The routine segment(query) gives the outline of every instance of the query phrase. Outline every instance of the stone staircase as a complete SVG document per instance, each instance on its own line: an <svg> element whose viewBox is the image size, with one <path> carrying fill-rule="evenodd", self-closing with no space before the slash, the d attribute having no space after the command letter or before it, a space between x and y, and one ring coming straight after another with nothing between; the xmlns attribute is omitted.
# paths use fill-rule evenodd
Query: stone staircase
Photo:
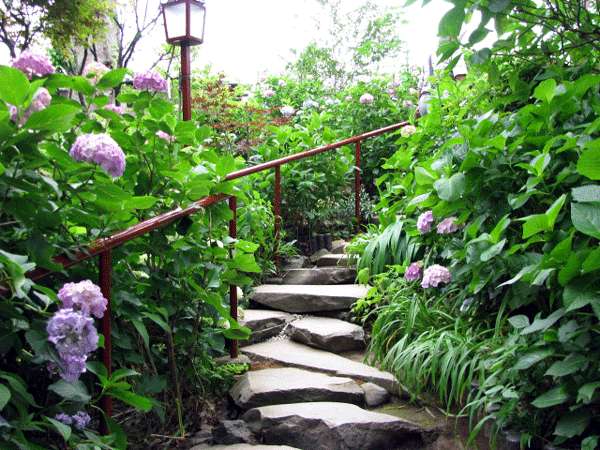
<svg viewBox="0 0 600 450"><path fill-rule="evenodd" d="M223 450L299 449L304 450L389 450L431 448L441 432L384 412L385 405L399 399L400 387L394 376L364 363L365 333L361 327L348 321L351 304L366 295L368 287L354 284L357 271L349 266L344 243L339 241L330 251L321 251L312 257L311 268L300 267L301 262L287 269L282 278L256 288L251 295L251 309L246 310L240 324L252 330L251 339L241 343L241 353L252 362L253 369L242 376L228 393L241 412L238 420L225 421L212 431L211 442L197 445L192 450L218 449Z"/></svg>

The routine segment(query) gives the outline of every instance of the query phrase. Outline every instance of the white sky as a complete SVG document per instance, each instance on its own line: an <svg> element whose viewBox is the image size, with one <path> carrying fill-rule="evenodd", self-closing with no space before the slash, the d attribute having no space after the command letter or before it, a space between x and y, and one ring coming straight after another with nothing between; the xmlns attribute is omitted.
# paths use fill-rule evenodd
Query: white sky
<svg viewBox="0 0 600 450"><path fill-rule="evenodd" d="M206 0L207 14L204 44L200 47L198 57L192 61L193 68L202 68L207 63L211 63L215 72L226 72L230 81L254 83L259 75L267 72L271 74L283 71L286 59L291 59L290 48L301 50L316 33L313 18L320 10L315 0ZM433 0L421 9L421 0L403 10L404 17L410 23L401 27L399 34L402 40L407 41L410 54L410 64L424 64L427 56L437 45L437 28L440 18L453 5L443 0ZM154 55L153 48L165 41L162 17L152 35L142 40L136 49L136 54L130 68L141 71L150 67ZM403 5L406 0L373 0L376 4L390 7ZM343 0L343 7L353 10L362 4L363 0ZM10 62L5 46L0 46L0 63L6 64ZM162 0L150 0L158 7Z"/></svg>

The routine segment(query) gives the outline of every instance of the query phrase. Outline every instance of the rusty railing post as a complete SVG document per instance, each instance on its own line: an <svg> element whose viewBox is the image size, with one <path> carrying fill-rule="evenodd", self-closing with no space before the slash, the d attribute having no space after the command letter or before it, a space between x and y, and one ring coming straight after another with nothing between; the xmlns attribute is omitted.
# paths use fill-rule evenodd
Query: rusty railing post
<svg viewBox="0 0 600 450"><path fill-rule="evenodd" d="M361 144L361 140L357 140L355 144L355 215L357 220L356 227L357 234L360 230L360 189L361 185L360 174L360 162Z"/></svg>
<svg viewBox="0 0 600 450"><path fill-rule="evenodd" d="M275 166L275 181L274 216L275 224L274 222L275 244L275 260L277 275L280 275L280 265L279 254L278 250L280 239L281 215L281 174L280 165Z"/></svg>
<svg viewBox="0 0 600 450"><path fill-rule="evenodd" d="M233 195L229 200L229 207L233 214L233 218L229 221L229 236L233 239L237 239L237 198ZM237 321L238 317L238 310L237 285L230 285L230 316ZM230 357L234 359L238 357L238 341L232 338L229 342ZM230 257L233 257L232 251L234 250L230 249Z"/></svg>
<svg viewBox="0 0 600 450"><path fill-rule="evenodd" d="M111 249L99 253L99 282L101 291L103 296L107 301L107 308L101 320L100 327L100 331L104 338L104 348L100 348L100 357L107 370L108 378L111 374L111 360L112 356L111 335L111 278L112 274ZM108 395L104 395L100 400L100 406L102 410L107 417L111 417L112 413L112 397ZM105 435L111 434L109 428L104 416L102 416L100 426L100 434Z"/></svg>

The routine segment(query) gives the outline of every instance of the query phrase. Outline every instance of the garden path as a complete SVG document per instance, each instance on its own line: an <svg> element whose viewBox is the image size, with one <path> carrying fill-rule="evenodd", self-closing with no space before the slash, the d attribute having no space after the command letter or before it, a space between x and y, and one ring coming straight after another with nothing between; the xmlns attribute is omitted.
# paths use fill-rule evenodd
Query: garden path
<svg viewBox="0 0 600 450"><path fill-rule="evenodd" d="M337 242L328 250L321 250L309 258L298 258L286 267L282 278L256 288L250 296L252 308L246 310L240 324L253 330L250 340L241 348L242 358L250 361L251 370L240 378L229 394L240 410L239 420L225 421L212 431L212 437L205 442L194 446L192 450L295 450L394 450L405 449L458 450L464 448L459 438L455 437L454 422L438 412L406 402L409 394L401 389L395 377L389 373L363 363L366 340L364 328L350 322L350 308L353 303L366 295L368 287L354 284L357 270L350 266L345 242Z"/></svg>

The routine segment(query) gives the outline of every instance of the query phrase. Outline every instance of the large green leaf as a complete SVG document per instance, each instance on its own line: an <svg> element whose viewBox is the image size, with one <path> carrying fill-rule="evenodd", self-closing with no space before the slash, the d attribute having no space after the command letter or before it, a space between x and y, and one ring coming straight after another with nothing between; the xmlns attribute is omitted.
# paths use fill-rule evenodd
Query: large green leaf
<svg viewBox="0 0 600 450"><path fill-rule="evenodd" d="M465 9L461 6L456 6L448 11L442 18L439 23L438 32L438 36L446 36L457 37L460 33L462 26L466 16Z"/></svg>
<svg viewBox="0 0 600 450"><path fill-rule="evenodd" d="M591 418L593 414L592 411L579 409L574 411L567 412L561 417L556 426L554 433L555 435L570 438L580 435L584 432L590 422Z"/></svg>
<svg viewBox="0 0 600 450"><path fill-rule="evenodd" d="M57 105L50 105L44 109L33 113L26 121L25 127L29 129L56 132L62 132L67 131L73 128L72 123L75 116L80 110L80 108L70 105L55 104Z"/></svg>
<svg viewBox="0 0 600 450"><path fill-rule="evenodd" d="M96 85L96 89L103 90L110 88L116 87L122 82L124 77L127 73L128 69L124 68L112 70L103 75Z"/></svg>
<svg viewBox="0 0 600 450"><path fill-rule="evenodd" d="M581 154L577 163L577 169L580 174L585 176L593 180L600 180L600 147L595 147L593 148L587 148L583 150Z"/></svg>
<svg viewBox="0 0 600 450"><path fill-rule="evenodd" d="M456 201L461 198L465 191L467 185L465 175L461 173L457 173L448 178L439 179L434 183L434 187L440 199L450 202Z"/></svg>
<svg viewBox="0 0 600 450"><path fill-rule="evenodd" d="M577 353L572 353L562 360L556 361L552 364L544 375L549 376L562 377L584 369L589 361L585 356Z"/></svg>
<svg viewBox="0 0 600 450"><path fill-rule="evenodd" d="M572 196L574 201L579 202L583 202L600 203L600 185L587 185L572 189Z"/></svg>
<svg viewBox="0 0 600 450"><path fill-rule="evenodd" d="M557 84L555 80L550 78L543 81L534 89L533 96L536 98L549 103L553 98L555 94Z"/></svg>
<svg viewBox="0 0 600 450"><path fill-rule="evenodd" d="M488 7L491 12L495 13L499 13L505 11L510 5L510 0L490 0L489 5Z"/></svg>
<svg viewBox="0 0 600 450"><path fill-rule="evenodd" d="M32 90L29 81L23 72L17 69L5 66L0 66L0 99L9 104L16 106L22 106L28 99L32 93Z"/></svg>
<svg viewBox="0 0 600 450"><path fill-rule="evenodd" d="M522 370L527 369L542 360L554 354L554 350L550 348L541 348L526 353L521 356L513 367L514 370Z"/></svg>
<svg viewBox="0 0 600 450"><path fill-rule="evenodd" d="M4 408L10 399L11 395L10 391L5 385L1 384L0 385L0 412Z"/></svg>
<svg viewBox="0 0 600 450"><path fill-rule="evenodd" d="M564 403L570 399L569 393L564 391L564 386L557 386L539 396L530 403L537 408L546 408L560 404Z"/></svg>
<svg viewBox="0 0 600 450"><path fill-rule="evenodd" d="M89 394L87 389L85 385L81 380L70 382L60 379L55 383L50 385L48 389L56 393L60 396L67 400L75 402L85 402L90 401L92 397Z"/></svg>
<svg viewBox="0 0 600 450"><path fill-rule="evenodd" d="M573 224L577 230L587 235L600 239L600 204L580 203L571 203L571 217Z"/></svg>

